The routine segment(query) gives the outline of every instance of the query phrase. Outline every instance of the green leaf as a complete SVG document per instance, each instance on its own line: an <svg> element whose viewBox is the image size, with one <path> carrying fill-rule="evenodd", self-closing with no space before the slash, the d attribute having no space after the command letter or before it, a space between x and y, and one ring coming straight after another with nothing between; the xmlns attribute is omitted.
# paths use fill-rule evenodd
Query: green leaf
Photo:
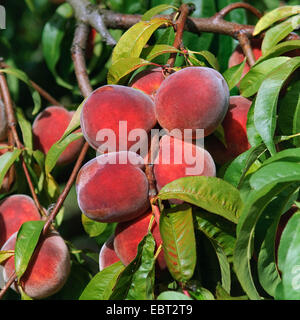
<svg viewBox="0 0 300 320"><path fill-rule="evenodd" d="M176 180L164 186L160 191L157 197L162 200L173 199L179 199L195 205L213 213L217 214L231 221L236 223L241 212L243 205L238 190L227 182L219 178L214 177L196 176L192 176L188 177L184 177Z"/></svg>
<svg viewBox="0 0 300 320"><path fill-rule="evenodd" d="M290 41L285 41L280 43L273 47L269 50L261 57L256 61L255 65L259 64L259 63L268 59L276 57L281 55L287 52L300 48L300 40L288 40Z"/></svg>
<svg viewBox="0 0 300 320"><path fill-rule="evenodd" d="M38 113L41 107L41 98L39 93L33 87L28 77L23 71L10 67L11 68L1 69L0 68L0 72L9 74L15 77L25 83L29 89L31 93L32 98L34 103L34 107L32 113L32 115L34 115Z"/></svg>
<svg viewBox="0 0 300 320"><path fill-rule="evenodd" d="M72 133L66 137L62 139L61 139L52 145L48 152L46 156L45 163L45 170L47 175L51 172L54 167L55 167L56 163L60 156L68 146L71 143L83 137L83 136L82 132L78 132L76 133Z"/></svg>
<svg viewBox="0 0 300 320"><path fill-rule="evenodd" d="M262 144L262 139L259 134L255 126L254 119L254 111L256 100L256 96L253 100L249 110L248 109L247 117L247 121L246 125L247 131L247 136L249 144L253 147Z"/></svg>
<svg viewBox="0 0 300 320"><path fill-rule="evenodd" d="M299 26L300 22L300 14L290 18L268 30L265 34L261 48L263 56L264 55L277 44L282 40L288 36L291 32Z"/></svg>
<svg viewBox="0 0 300 320"><path fill-rule="evenodd" d="M213 295L210 291L205 288L201 287L199 287L194 291L189 290L188 292L192 298L194 298L196 300L215 300L215 299Z"/></svg>
<svg viewBox="0 0 300 320"><path fill-rule="evenodd" d="M233 160L227 168L224 175L224 180L230 183L237 188L240 188L245 178L247 173L251 167L263 153L267 150L264 144L260 145L252 148L241 154Z"/></svg>
<svg viewBox="0 0 300 320"><path fill-rule="evenodd" d="M166 10L170 9L179 10L175 6L167 4L162 4L157 6L156 6L150 9L144 13L141 19L143 21L148 21L154 16Z"/></svg>
<svg viewBox="0 0 300 320"><path fill-rule="evenodd" d="M197 52L198 51L192 51L188 50L188 54L192 54L199 55L205 58L206 60L214 69L219 70L220 68L218 61L214 54L206 50L201 51Z"/></svg>
<svg viewBox="0 0 300 320"><path fill-rule="evenodd" d="M143 246L140 265L133 275L129 290L127 295L126 300L150 300L154 299L154 289L155 267L154 251L155 249L155 241L150 231L145 238L145 242Z"/></svg>
<svg viewBox="0 0 300 320"><path fill-rule="evenodd" d="M148 61L147 61L141 58L135 57L126 57L128 58L123 58L118 60L114 63L111 66L108 71L107 78L107 83L110 84L115 84L122 83L121 80L135 70L136 70L141 67L149 65L156 65Z"/></svg>
<svg viewBox="0 0 300 320"><path fill-rule="evenodd" d="M253 189L260 189L266 185L274 183L278 183L290 181L297 181L297 178L300 182L300 167L299 163L295 163L286 161L276 161L260 168L259 170L252 174L250 180L250 184Z"/></svg>
<svg viewBox="0 0 300 320"><path fill-rule="evenodd" d="M149 236L146 235L139 244L138 247L137 254L134 260L124 269L119 278L109 299L112 300L126 300L129 290L132 289L131 286L136 272L143 272L143 267L141 264L142 259L143 253L148 255L149 251L146 249L144 252L144 246L149 240ZM151 287L152 281L152 276L155 274L150 272L151 278L147 281L151 280L150 283L148 282L145 289L149 289L149 284Z"/></svg>
<svg viewBox="0 0 300 320"><path fill-rule="evenodd" d="M22 151L18 149L14 149L13 151L9 151L0 156L0 186L2 185L4 177L13 163L18 159Z"/></svg>
<svg viewBox="0 0 300 320"><path fill-rule="evenodd" d="M157 57L163 54L172 53L180 53L181 51L170 45L164 44L155 44L157 45L146 47L148 48L144 48L141 54L142 57L146 60L151 61Z"/></svg>
<svg viewBox="0 0 300 320"><path fill-rule="evenodd" d="M73 9L68 3L64 3L58 7L55 13L51 19L45 24L42 35L42 47L45 60L48 67L51 72L55 78L58 84L68 89L72 89L72 86L66 82L57 74L56 67L61 55L61 46L65 33L65 27L68 21L73 15Z"/></svg>
<svg viewBox="0 0 300 320"><path fill-rule="evenodd" d="M300 13L300 6L284 6L275 9L270 12L269 12L262 17L258 22L255 27L253 34L254 36L257 35L264 30L268 28L273 24L285 18L287 18L293 15Z"/></svg>
<svg viewBox="0 0 300 320"><path fill-rule="evenodd" d="M107 226L107 224L105 223L101 223L94 220L89 219L86 215L82 214L81 217L82 224L85 231L90 237L95 237L103 233L105 230Z"/></svg>
<svg viewBox="0 0 300 320"><path fill-rule="evenodd" d="M241 81L240 86L241 95L247 98L253 96L259 89L261 85L266 78L271 72L284 63L292 59L288 57L275 57L277 58L272 58L262 62L253 66Z"/></svg>
<svg viewBox="0 0 300 320"><path fill-rule="evenodd" d="M145 45L148 41L153 33L160 27L164 25L169 25L170 21L166 19L160 18L155 18L148 22L141 21L134 25L124 33L118 42L113 51L112 56L112 62L113 64L122 58L135 58L139 57Z"/></svg>
<svg viewBox="0 0 300 320"><path fill-rule="evenodd" d="M259 224L262 230L259 232L263 235L264 239L259 250L257 266L259 281L262 286L267 293L271 296L275 296L276 286L281 282L281 278L276 264L275 240L276 240L278 224L280 220L281 214L285 212L285 205L289 202L290 198L295 192L295 187L294 187L289 190L287 195L285 191L281 196L281 194L271 202L263 212L263 220ZM256 235L259 233L256 227Z"/></svg>
<svg viewBox="0 0 300 320"><path fill-rule="evenodd" d="M65 138L73 132L80 127L80 117L83 106L87 98L82 101L82 102L78 107L74 113L70 122L69 123L69 124L65 131L60 140L64 139Z"/></svg>
<svg viewBox="0 0 300 320"><path fill-rule="evenodd" d="M196 264L196 245L193 222L192 209L189 205L184 204L174 207L176 208L165 209L161 212L159 227L162 240L165 260L169 271L174 279L181 282L187 282L193 275Z"/></svg>
<svg viewBox="0 0 300 320"><path fill-rule="evenodd" d="M282 279L280 295L276 297L277 299L288 300L300 300L300 254L299 250L300 238L299 227L300 229L300 211L298 211L290 218L282 234L279 246L278 255L278 266L282 273Z"/></svg>
<svg viewBox="0 0 300 320"><path fill-rule="evenodd" d="M288 135L292 135L300 133L300 82L299 80L292 83L287 89L287 91L283 98L279 102L278 125L283 134ZM291 141L295 146L300 147L300 137L296 137Z"/></svg>
<svg viewBox="0 0 300 320"><path fill-rule="evenodd" d="M296 162L300 162L300 148L293 148L289 149L286 149L281 151L277 153L273 156L264 161L262 165L265 166L270 164L271 163L278 161Z"/></svg>
<svg viewBox="0 0 300 320"><path fill-rule="evenodd" d="M16 117L18 122L19 127L20 126L23 138L24 144L24 146L31 150L33 149L32 136L32 130L30 121L29 121L26 119L22 109L20 108L15 108Z"/></svg>
<svg viewBox="0 0 300 320"><path fill-rule="evenodd" d="M228 84L229 90L232 90L240 81L242 77L242 75L246 62L246 57L243 61L243 62L228 69L223 73L223 76Z"/></svg>
<svg viewBox="0 0 300 320"><path fill-rule="evenodd" d="M167 291L160 293L158 297L157 296L157 300L193 300L193 299L184 294L180 292L172 291Z"/></svg>
<svg viewBox="0 0 300 320"><path fill-rule="evenodd" d="M124 268L123 264L119 261L109 266L98 273L93 277L84 290L78 300L109 300L109 298L117 281L117 280Z"/></svg>
<svg viewBox="0 0 300 320"><path fill-rule="evenodd" d="M0 264L1 264L8 259L13 256L14 256L14 250L6 250L4 251L0 251Z"/></svg>
<svg viewBox="0 0 300 320"><path fill-rule="evenodd" d="M31 257L38 242L40 235L45 223L45 221L38 220L40 221L28 221L23 223L18 232L15 247L15 266L16 274L19 280L22 276L26 270Z"/></svg>
<svg viewBox="0 0 300 320"><path fill-rule="evenodd" d="M271 154L272 155L276 153L275 145L273 140L273 136L275 131L276 123L276 110L278 99L279 94L282 87L287 78L300 66L300 57L296 57L284 63L277 68L270 74L267 77L263 82L258 92L255 105L254 114L254 120L256 128Z"/></svg>

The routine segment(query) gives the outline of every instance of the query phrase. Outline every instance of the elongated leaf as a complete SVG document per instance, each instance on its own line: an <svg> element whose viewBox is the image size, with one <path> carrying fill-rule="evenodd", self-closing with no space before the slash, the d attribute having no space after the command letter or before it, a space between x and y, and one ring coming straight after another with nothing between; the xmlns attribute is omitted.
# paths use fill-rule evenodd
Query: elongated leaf
<svg viewBox="0 0 300 320"><path fill-rule="evenodd" d="M20 108L16 108L16 115L18 123L21 129L24 143L25 147L26 147L31 150L33 149L32 136L32 132L31 123L26 119L22 109Z"/></svg>
<svg viewBox="0 0 300 320"><path fill-rule="evenodd" d="M229 89L230 90L234 88L240 81L242 77L242 75L246 62L246 58L245 58L242 63L241 63L226 70L223 74L224 77L228 85Z"/></svg>
<svg viewBox="0 0 300 320"><path fill-rule="evenodd" d="M129 300L150 300L154 299L154 289L155 267L154 251L155 249L155 241L152 234L148 233L146 236L144 245L142 250L140 266L136 271L133 276L130 286L126 299Z"/></svg>
<svg viewBox="0 0 300 320"><path fill-rule="evenodd" d="M13 256L14 256L14 250L6 250L4 251L0 251L0 264L1 264L8 259Z"/></svg>
<svg viewBox="0 0 300 320"><path fill-rule="evenodd" d="M277 153L273 156L264 161L262 165L265 166L270 164L271 163L278 161L296 162L300 162L300 148L291 148L293 149L289 149L283 150Z"/></svg>
<svg viewBox="0 0 300 320"><path fill-rule="evenodd" d="M253 96L259 89L261 85L268 75L269 74L278 67L291 59L288 57L275 57L277 58L272 58L253 66L241 81L240 85L240 89L242 96L247 97L247 98Z"/></svg>
<svg viewBox="0 0 300 320"><path fill-rule="evenodd" d="M60 140L64 139L66 137L74 131L80 127L80 117L83 106L86 100L85 98L80 105L78 107L74 113L70 122L68 126L65 131Z"/></svg>
<svg viewBox="0 0 300 320"><path fill-rule="evenodd" d="M118 60L114 63L113 63L108 72L107 76L107 80L108 84L116 84L121 83L121 80L135 70L143 66L151 65L155 65L149 61L136 57L126 57L128 58L123 58Z"/></svg>
<svg viewBox="0 0 300 320"><path fill-rule="evenodd" d="M193 53L195 55L199 55L205 58L206 60L214 69L219 70L220 68L218 61L214 54L206 50L201 51L197 52L198 51L192 51L188 50L189 55L191 53Z"/></svg>
<svg viewBox="0 0 300 320"><path fill-rule="evenodd" d="M124 265L119 261L109 266L98 273L92 278L84 290L78 300L108 300L119 276L124 269Z"/></svg>
<svg viewBox="0 0 300 320"><path fill-rule="evenodd" d="M9 67L11 68L1 69L0 72L1 72L9 74L15 77L20 80L26 84L31 93L32 98L34 103L34 107L32 113L34 115L38 113L41 107L41 98L39 93L33 87L27 75L22 71L18 69L13 68Z"/></svg>
<svg viewBox="0 0 300 320"><path fill-rule="evenodd" d="M297 179L300 181L300 167L299 163L295 163L286 161L277 161L264 166L261 168L252 175L250 179L250 184L253 189L259 189L266 185L274 183L278 183L290 181L297 181Z"/></svg>
<svg viewBox="0 0 300 320"><path fill-rule="evenodd" d="M0 156L0 186L2 185L4 177L13 163L17 160L21 153L21 150L17 149L12 150L14 151L9 151Z"/></svg>
<svg viewBox="0 0 300 320"><path fill-rule="evenodd" d="M182 282L185 282L190 279L193 275L196 264L196 246L193 221L192 212L192 208L189 206L184 204L171 209L164 209L161 214L159 226L162 239L165 259L169 271L175 280Z"/></svg>
<svg viewBox="0 0 300 320"><path fill-rule="evenodd" d="M42 39L42 45L44 57L48 67L51 72L56 79L57 83L62 86L68 89L72 89L72 86L66 82L58 75L56 70L56 66L59 60L61 53L61 47L62 41L64 37L65 31L65 27L67 22L73 15L73 9L68 3L64 3L58 7L55 13L51 19L46 23L43 30Z"/></svg>
<svg viewBox="0 0 300 320"><path fill-rule="evenodd" d="M263 16L258 22L255 27L253 34L254 36L259 34L262 31L266 29L272 25L273 24L280 20L291 16L300 13L300 6L284 6L275 9L268 13Z"/></svg>
<svg viewBox="0 0 300 320"><path fill-rule="evenodd" d="M144 13L141 19L143 21L147 21L151 19L154 16L160 13L169 9L179 10L176 7L168 4L162 4L157 6L156 6L150 9Z"/></svg>
<svg viewBox="0 0 300 320"><path fill-rule="evenodd" d="M253 147L240 155L233 160L226 170L224 176L224 180L230 183L237 188L240 188L248 171L250 168L257 160L261 154L262 154L267 150L264 144L262 144L256 147Z"/></svg>
<svg viewBox="0 0 300 320"><path fill-rule="evenodd" d="M299 249L300 237L299 229L300 225L300 211L298 211L290 218L282 234L279 246L278 257L278 264L279 268L282 272L282 282L280 285L281 289L280 292L280 296L277 292L277 299L290 300L300 300L300 253Z"/></svg>
<svg viewBox="0 0 300 320"><path fill-rule="evenodd" d="M150 237L146 235L139 244L138 247L137 254L134 260L123 270L118 279L111 295L109 299L112 300L122 300L126 299L129 291L131 287L134 275L140 268L140 272L143 268L141 265L143 250L148 256L149 250L144 251L144 247L147 240L148 242ZM146 288L149 289L149 283L148 281ZM155 275L150 273L151 277L151 282L152 280L152 276Z"/></svg>
<svg viewBox="0 0 300 320"><path fill-rule="evenodd" d="M184 294L180 292L172 291L165 291L158 295L157 300L193 300L193 299Z"/></svg>
<svg viewBox="0 0 300 320"><path fill-rule="evenodd" d="M102 223L94 220L89 219L86 215L82 214L81 217L82 224L85 231L90 237L95 237L103 233L105 230L107 226L107 224L106 223Z"/></svg>
<svg viewBox="0 0 300 320"><path fill-rule="evenodd" d="M296 57L284 63L274 70L263 82L258 92L255 105L254 114L254 120L256 128L269 150L272 155L276 153L275 146L273 139L274 134L276 125L276 109L280 90L285 81L300 65L300 57Z"/></svg>
<svg viewBox="0 0 300 320"><path fill-rule="evenodd" d="M247 136L249 144L253 147L257 146L263 143L262 139L259 134L255 126L254 119L254 110L256 102L256 98L254 98L250 107L247 114L247 121L246 125L247 131Z"/></svg>
<svg viewBox="0 0 300 320"><path fill-rule="evenodd" d="M178 179L168 184L161 189L157 197L162 200L173 199L177 199L182 200L200 207L210 212L220 215L229 220L236 223L241 212L243 204L240 197L238 190L228 183L221 179L215 177L193 176Z"/></svg>
<svg viewBox="0 0 300 320"><path fill-rule="evenodd" d="M181 51L170 45L162 44L155 44L157 45L146 47L148 48L144 48L141 54L142 57L146 60L151 61L160 55L168 53L180 53Z"/></svg>
<svg viewBox="0 0 300 320"><path fill-rule="evenodd" d="M244 208L237 227L237 239L233 259L234 270L242 287L250 299L255 300L259 300L261 298L256 288L253 280L250 261L253 253L253 240L255 228L258 220L264 209L274 196L278 194L290 184L286 183L287 184L266 185L258 190L252 191L246 200Z"/></svg>
<svg viewBox="0 0 300 320"><path fill-rule="evenodd" d="M255 65L256 65L268 59L276 57L281 55L287 52L300 48L300 40L288 40L290 41L285 41L280 43L273 47L269 50L261 57L256 61Z"/></svg>
<svg viewBox="0 0 300 320"><path fill-rule="evenodd" d="M139 57L145 45L148 41L153 33L160 27L164 25L168 25L170 24L169 20L161 18L155 18L148 22L144 21L140 21L125 32L120 39L114 49L112 55L112 62L113 64L122 58Z"/></svg>
<svg viewBox="0 0 300 320"><path fill-rule="evenodd" d="M55 166L57 161L60 156L68 146L71 143L79 139L83 136L82 132L78 132L76 133L72 133L65 138L59 141L52 145L46 156L45 163L45 168L46 174L49 174Z"/></svg>
<svg viewBox="0 0 300 320"><path fill-rule="evenodd" d="M16 274L19 280L22 276L26 270L27 266L37 244L42 230L46 221L39 221L28 221L22 224L18 232L15 247L15 266Z"/></svg>
<svg viewBox="0 0 300 320"><path fill-rule="evenodd" d="M299 26L300 22L300 15L297 15L292 17L270 29L266 32L263 40L261 48L262 50L262 54L264 55L277 44L286 37L295 29Z"/></svg>
<svg viewBox="0 0 300 320"><path fill-rule="evenodd" d="M278 224L280 220L281 215L284 211L286 204L290 201L290 196L294 194L295 188L294 186L289 192L289 194L283 193L283 195L276 198L267 206L266 210L264 210L263 215L265 218L260 224L262 230L261 231L264 237L259 253L257 267L259 280L261 285L268 294L274 297L277 285L281 282L281 277L279 273L278 269L276 265L276 251L275 245L276 235ZM259 233L256 227L256 235Z"/></svg>

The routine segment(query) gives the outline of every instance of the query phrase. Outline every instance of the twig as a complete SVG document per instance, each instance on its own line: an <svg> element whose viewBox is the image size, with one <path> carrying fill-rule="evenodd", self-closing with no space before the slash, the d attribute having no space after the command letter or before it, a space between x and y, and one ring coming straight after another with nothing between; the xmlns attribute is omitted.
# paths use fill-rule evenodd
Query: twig
<svg viewBox="0 0 300 320"><path fill-rule="evenodd" d="M251 66L251 67L255 64L256 60L253 52L249 38L244 34L243 33L239 33L237 37L244 54L247 59L249 66Z"/></svg>
<svg viewBox="0 0 300 320"><path fill-rule="evenodd" d="M17 148L21 150L24 148L19 138L16 128L17 121L16 123L15 115L12 102L7 83L4 73L0 73L0 86L5 107L6 115L7 115L8 127L11 132L13 140ZM23 169L31 194L36 205L38 209L42 216L45 216L46 214L43 207L41 205L36 194L32 181L23 156L24 155L20 154L20 158Z"/></svg>
<svg viewBox="0 0 300 320"><path fill-rule="evenodd" d="M253 14L259 19L262 17L262 13L256 8L249 4L248 3L238 2L239 3L234 3L230 4L222 9L217 13L215 15L216 18L220 18L224 19L227 14L234 10L238 8L242 8L245 9Z"/></svg>
<svg viewBox="0 0 300 320"><path fill-rule="evenodd" d="M82 22L83 23L88 24L92 27L101 35L104 40L108 45L113 46L117 43L108 31L106 26L103 20L102 15L99 9L96 5L91 4L88 0L66 0L72 7L75 13L76 18L78 22Z"/></svg>
<svg viewBox="0 0 300 320"><path fill-rule="evenodd" d="M180 49L182 44L182 38L186 21L189 14L192 10L191 6L187 4L182 4L179 9L179 16L174 26L176 33L173 45L176 49ZM167 64L171 67L169 68L173 68L176 59L177 53L172 53L169 58Z"/></svg>

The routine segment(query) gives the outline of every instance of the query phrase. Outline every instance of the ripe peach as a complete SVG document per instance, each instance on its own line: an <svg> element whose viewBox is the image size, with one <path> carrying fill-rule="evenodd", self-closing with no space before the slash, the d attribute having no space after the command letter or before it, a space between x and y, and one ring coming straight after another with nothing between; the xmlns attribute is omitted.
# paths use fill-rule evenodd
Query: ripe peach
<svg viewBox="0 0 300 320"><path fill-rule="evenodd" d="M242 153L246 151L251 147L248 141L247 134L247 115L249 110L252 103L251 101L241 96L231 96L230 99L230 104L229 109L226 115L222 124L224 131L227 147L230 153L235 157Z"/></svg>
<svg viewBox="0 0 300 320"><path fill-rule="evenodd" d="M114 236L111 236L103 245L100 251L99 256L99 270L101 271L105 268L121 260L119 258L117 255L114 249Z"/></svg>
<svg viewBox="0 0 300 320"><path fill-rule="evenodd" d="M29 196L20 194L16 194L8 197L1 201L0 206L0 248L8 238L14 233L19 230L22 224L27 221L40 220L41 216L33 200Z"/></svg>
<svg viewBox="0 0 300 320"><path fill-rule="evenodd" d="M228 108L229 100L229 91L227 83L220 73L211 68L203 67L187 67L168 76L163 82L157 92L155 98L155 110L157 119L161 127L169 131L176 129L180 129L182 133L184 129L192 129L192 137L196 139L196 129L204 129L204 135L207 136L217 128L224 118Z"/></svg>
<svg viewBox="0 0 300 320"><path fill-rule="evenodd" d="M44 239L38 244L26 271L20 280L21 287L27 295L34 299L42 299L51 296L60 290L66 282L70 272L70 257L68 249L63 239L58 233L53 231ZM4 262L4 268L3 275L5 282L7 281L15 269L13 256ZM14 250L17 236L17 231L9 238L2 248L2 250ZM11 287L17 291L16 287Z"/></svg>
<svg viewBox="0 0 300 320"><path fill-rule="evenodd" d="M106 85L94 90L84 103L81 115L81 127L85 138L92 147L97 150L99 147L108 145L109 151L124 151L129 150L131 146L138 142L138 139L130 138L129 134L132 130L136 129L140 131L142 129L145 134L144 138L146 143L148 139L147 134L156 125L156 120L154 110L154 104L151 98L144 93L136 89L119 85ZM113 141L106 141L102 134L106 136L107 132L109 136L112 135ZM108 150L104 149L102 153Z"/></svg>
<svg viewBox="0 0 300 320"><path fill-rule="evenodd" d="M154 174L156 179L158 192L163 186L182 177L189 176L216 176L216 169L214 161L209 152L202 148L191 143L180 140L171 136L166 135L161 138L159 152L154 163Z"/></svg>
<svg viewBox="0 0 300 320"><path fill-rule="evenodd" d="M153 68L151 69L147 69L142 71L135 76L131 81L129 85L129 86L133 88L138 89L149 95L153 100L155 96L157 91L161 84L164 80L165 79L162 68Z"/></svg>
<svg viewBox="0 0 300 320"><path fill-rule="evenodd" d="M148 181L145 174L141 169L143 158L132 152L123 151L118 153L113 152L96 157L85 164L79 171L76 182L77 197L79 206L84 214L91 219L102 222L120 222L133 219L145 212L149 208L148 191ZM133 162L131 158L137 159L139 163Z"/></svg>
<svg viewBox="0 0 300 320"><path fill-rule="evenodd" d="M58 106L51 106L42 111L35 119L32 127L33 133L34 147L39 150L46 154L54 143L56 143L60 139L67 128L71 120L74 113L73 111L70 112L66 109L62 107ZM77 156L81 149L84 139L82 138L71 143L60 156L57 162L58 165L62 165L67 164L75 160Z"/></svg>
<svg viewBox="0 0 300 320"><path fill-rule="evenodd" d="M126 267L135 257L137 253L138 244L142 241L143 237L147 234L150 221L152 214L151 210L143 215L131 221L119 223L117 225L114 236L114 248L117 255ZM154 219L151 231L155 240L157 248L162 242L158 226ZM163 250L159 253L157 262L160 270L164 270L166 268L166 264L164 258Z"/></svg>
<svg viewBox="0 0 300 320"><path fill-rule="evenodd" d="M0 141L4 141L7 137L7 128L8 130L7 124L7 120L5 110L4 104L2 100L0 98Z"/></svg>

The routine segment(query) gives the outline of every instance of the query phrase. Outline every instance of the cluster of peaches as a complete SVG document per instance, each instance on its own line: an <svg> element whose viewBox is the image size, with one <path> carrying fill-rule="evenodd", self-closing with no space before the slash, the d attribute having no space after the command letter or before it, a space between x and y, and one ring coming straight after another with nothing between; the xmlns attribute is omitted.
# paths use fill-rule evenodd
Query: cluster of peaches
<svg viewBox="0 0 300 320"><path fill-rule="evenodd" d="M95 221L107 223L118 223L114 233L101 248L99 259L100 270L119 260L126 266L134 259L137 252L137 246L147 232L152 213L149 197L149 183L144 171L149 159L130 148L134 145L129 133L139 128L148 134L154 128L165 129L168 134L175 129L183 132L188 129L190 141L185 141L182 137L165 134L160 140L153 167L157 191L170 182L187 175L187 168L194 166L183 157L181 163L175 162L176 150L184 153L186 149L201 157L202 169L196 175L209 176L216 176L216 164L222 164L231 160L249 148L246 130L247 114L252 102L240 96L230 97L227 83L220 73L211 68L201 67L188 67L166 76L161 68L148 69L139 73L128 86L114 85L105 85L95 90L84 102L81 117L81 129L84 137L91 147L99 151L105 142L99 138L99 132L105 133L108 129L116 134L115 151L104 152L88 162L80 169L76 182L76 188L79 207L86 216ZM40 243L25 273L19 283L26 294L35 299L45 298L59 291L67 280L70 270L70 258L67 246L57 231L53 231ZM26 195L10 195L0 202L0 250L14 250L17 233L23 222L42 219L32 199ZM32 127L35 148L46 154L54 143L60 139L71 120L73 113L60 106L51 106L42 111L36 118ZM57 164L64 165L75 160L84 142L83 138L71 143L61 155ZM12 257L2 263L5 282L14 271L14 258ZM6 140L7 126L5 119L5 114L1 112L0 141ZM204 133L204 148L198 145L194 139L197 129L202 129ZM158 246L161 242L157 220L152 224L152 231ZM226 146L212 134L221 126L223 127ZM163 252L158 255L158 268L163 271L166 267ZM126 130L124 137L119 130L120 121L126 121ZM244 57L238 57L234 64L240 63ZM0 149L2 155L8 149ZM18 290L15 284L12 289Z"/></svg>

